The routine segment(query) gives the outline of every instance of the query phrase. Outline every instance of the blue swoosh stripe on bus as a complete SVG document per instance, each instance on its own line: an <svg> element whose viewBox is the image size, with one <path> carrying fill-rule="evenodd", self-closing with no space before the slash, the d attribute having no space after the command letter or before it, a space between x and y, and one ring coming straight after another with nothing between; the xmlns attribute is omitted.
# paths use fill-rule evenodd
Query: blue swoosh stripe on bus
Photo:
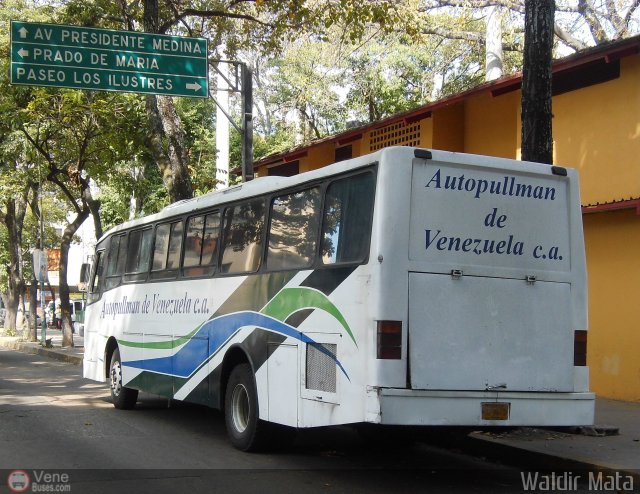
<svg viewBox="0 0 640 494"><path fill-rule="evenodd" d="M282 334L312 345L319 351L332 359L348 379L350 378L336 356L322 345L299 331L294 327L266 315L251 311L244 311L221 316L206 322L194 336L173 356L122 362L126 366L175 376L183 378L188 378L211 356L215 354L229 339L243 327L252 326L265 330Z"/></svg>

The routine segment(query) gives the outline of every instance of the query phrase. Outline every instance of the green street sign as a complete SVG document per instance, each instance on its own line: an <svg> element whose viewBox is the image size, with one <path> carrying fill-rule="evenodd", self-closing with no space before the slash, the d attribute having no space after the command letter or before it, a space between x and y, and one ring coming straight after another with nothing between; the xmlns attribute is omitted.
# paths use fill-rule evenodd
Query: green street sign
<svg viewBox="0 0 640 494"><path fill-rule="evenodd" d="M124 31L16 21L11 21L11 59L10 84L75 88L79 89L147 93L177 96L208 97L207 39L193 38Z"/></svg>

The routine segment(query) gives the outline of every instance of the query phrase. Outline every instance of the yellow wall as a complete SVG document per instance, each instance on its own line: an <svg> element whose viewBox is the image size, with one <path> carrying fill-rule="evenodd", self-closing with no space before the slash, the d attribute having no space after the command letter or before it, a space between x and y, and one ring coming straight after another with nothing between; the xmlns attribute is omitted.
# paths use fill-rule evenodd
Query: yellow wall
<svg viewBox="0 0 640 494"><path fill-rule="evenodd" d="M512 92L493 98L490 93L486 92L469 98L465 102L465 121L464 152L509 158L515 158L518 144L517 135L517 126L518 112L520 103L519 92Z"/></svg>
<svg viewBox="0 0 640 494"><path fill-rule="evenodd" d="M420 121L420 147L427 148L433 148L433 132L434 124L432 118L426 118Z"/></svg>
<svg viewBox="0 0 640 494"><path fill-rule="evenodd" d="M583 216L589 280L589 323L587 364L590 368L590 388L600 396L618 399L640 401L640 301L638 281L640 277L640 256L638 252L640 244L640 216L633 210L587 214Z"/></svg>
<svg viewBox="0 0 640 494"><path fill-rule="evenodd" d="M433 147L437 149L456 152L463 152L465 143L464 141L465 133L465 107L463 103L460 103L436 110L435 109L431 120L433 121L432 128L433 138L432 136Z"/></svg>
<svg viewBox="0 0 640 494"><path fill-rule="evenodd" d="M556 163L578 168L581 176L582 204L593 204L640 196L640 168L639 164L640 148L640 55L621 59L621 76L617 79L560 95L553 99L553 128Z"/></svg>
<svg viewBox="0 0 640 494"><path fill-rule="evenodd" d="M300 159L300 165L299 169L300 173L313 170L333 163L335 160L335 145L331 142L327 142L320 145L310 148L306 157Z"/></svg>
<svg viewBox="0 0 640 494"><path fill-rule="evenodd" d="M360 139L349 143L352 147L352 156L355 157L365 154L366 154L366 151L364 150L363 143L362 139Z"/></svg>

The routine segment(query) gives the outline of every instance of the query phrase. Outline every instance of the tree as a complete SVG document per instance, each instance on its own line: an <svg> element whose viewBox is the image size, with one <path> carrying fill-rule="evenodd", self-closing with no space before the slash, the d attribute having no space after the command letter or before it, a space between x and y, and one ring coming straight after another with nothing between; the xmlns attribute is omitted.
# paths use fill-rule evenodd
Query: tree
<svg viewBox="0 0 640 494"><path fill-rule="evenodd" d="M553 26L554 33L564 45L574 50L580 50L593 45L630 36L634 33L633 22L637 25L640 2L633 0L626 2L619 2L604 0L558 0L555 7L556 13ZM510 22L525 15L526 0L427 0L420 9L424 13L429 14L442 9L456 9L465 12L475 11L478 15L486 15L485 8L499 7L507 10L511 13ZM427 27L422 32L445 37L484 42L485 34L474 30L456 29L446 26L440 29ZM517 30L523 30L522 24L518 22Z"/></svg>
<svg viewBox="0 0 640 494"><path fill-rule="evenodd" d="M522 85L522 159L551 164L553 160L552 117L551 109L552 93L552 56L554 13L554 0L530 0L526 2L525 25L525 46Z"/></svg>
<svg viewBox="0 0 640 494"><path fill-rule="evenodd" d="M498 8L502 11L504 28L502 46L506 57L510 53L523 51L524 15L527 1L523 0L427 0L420 5L417 21L423 34L438 37L447 41L460 40L485 46L490 50L491 42L491 30L476 27L472 21L489 17L493 10ZM564 49L561 51L578 51L597 44L630 36L637 31L640 20L640 1L617 2L606 0L557 0L555 7L554 21L552 28L557 40ZM458 22L444 23L433 22L433 16L440 15L444 12L457 15Z"/></svg>
<svg viewBox="0 0 640 494"><path fill-rule="evenodd" d="M386 22L394 17L395 3L388 0L361 2L357 0L337 0L333 2L320 2L300 0L197 2L186 0L173 0L169 2L146 0L142 2L112 2L97 0L89 5L79 0L72 0L66 4L66 15L91 26L108 23L110 27L164 34L176 34L207 37L212 40L211 49L215 52L218 43L224 42L229 56L233 58L242 47L250 47L257 51L277 52L282 42L297 37L302 33L311 32L320 37L333 25L341 24L344 28L343 35L346 40L360 37L368 24ZM146 96L146 102L148 135L146 141L150 153L159 167L171 201L188 198L194 193L188 168L191 164L182 121L172 98L157 96Z"/></svg>
<svg viewBox="0 0 640 494"><path fill-rule="evenodd" d="M23 141L8 117L14 105L15 98L27 98L27 92L22 90L12 91L8 83L8 60L4 57L0 62L0 113L4 116L0 120L0 222L3 226L3 233L0 237L0 256L3 268L0 274L0 287L6 307L5 329L15 333L19 303L25 289L24 276L24 253L22 244L24 219L27 211L29 193L31 189L31 181L29 170L31 164ZM28 10L23 1L9 1L0 11L0 48L8 52L9 38L7 27L9 19L22 9Z"/></svg>
<svg viewBox="0 0 640 494"><path fill-rule="evenodd" d="M22 242L22 226L27 207L27 195L29 191L29 187L24 187L15 195L5 194L6 189L1 192L4 199L0 209L0 220L5 225L8 236L8 263L6 267L7 293L5 300L7 313L5 320L5 327L10 333L15 333L17 312L20 297L24 293L23 262L21 246ZM14 189L14 193L18 191Z"/></svg>
<svg viewBox="0 0 640 494"><path fill-rule="evenodd" d="M69 287L67 283L67 271L69 247L77 230L88 217L93 217L96 235L101 237L102 227L99 212L99 201L94 198L91 183L91 177L98 181L112 170L112 164L118 162L124 153L130 153L130 140L135 137L136 113L121 96L116 94L44 89L33 90L33 96L27 104L16 111L15 118L23 135L40 157L45 168L46 180L53 184L70 215L65 223L60 243L59 293L61 305L63 330L63 346L73 346L69 298Z"/></svg>

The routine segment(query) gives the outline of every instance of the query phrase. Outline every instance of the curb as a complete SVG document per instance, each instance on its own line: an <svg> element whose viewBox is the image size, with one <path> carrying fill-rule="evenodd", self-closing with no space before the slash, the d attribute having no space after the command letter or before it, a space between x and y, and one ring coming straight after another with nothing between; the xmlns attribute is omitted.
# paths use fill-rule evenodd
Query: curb
<svg viewBox="0 0 640 494"><path fill-rule="evenodd" d="M39 355L51 358L56 360L75 365L81 365L83 361L83 356L66 353L66 351L62 349L59 350L50 348L45 348L36 343L29 343L14 339L0 338L0 346L10 349L34 355Z"/></svg>
<svg viewBox="0 0 640 494"><path fill-rule="evenodd" d="M576 459L554 454L550 452L546 453L530 450L513 445L501 443L473 435L469 435L463 442L462 449L469 454L479 455L488 459L521 468L525 470L530 469L532 465L550 471L572 471L579 472L588 470L614 476L618 474L633 477L635 482L640 482L640 474L637 470L619 469L584 459Z"/></svg>

